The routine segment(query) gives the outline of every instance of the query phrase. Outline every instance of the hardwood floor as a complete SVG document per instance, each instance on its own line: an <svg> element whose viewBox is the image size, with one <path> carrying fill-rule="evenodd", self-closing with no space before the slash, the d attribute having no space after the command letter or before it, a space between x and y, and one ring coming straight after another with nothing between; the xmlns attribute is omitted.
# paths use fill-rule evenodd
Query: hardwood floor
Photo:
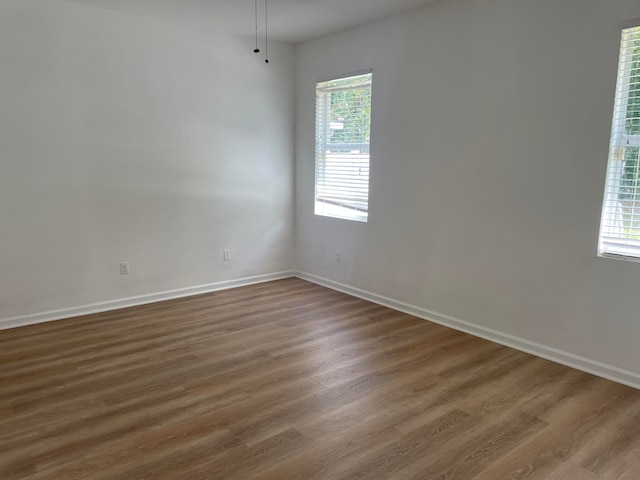
<svg viewBox="0 0 640 480"><path fill-rule="evenodd" d="M131 480L148 479L337 480L438 479L471 480L526 479L580 480L640 478L640 391L617 384L296 279L286 280L0 332L0 479L92 479Z"/></svg>

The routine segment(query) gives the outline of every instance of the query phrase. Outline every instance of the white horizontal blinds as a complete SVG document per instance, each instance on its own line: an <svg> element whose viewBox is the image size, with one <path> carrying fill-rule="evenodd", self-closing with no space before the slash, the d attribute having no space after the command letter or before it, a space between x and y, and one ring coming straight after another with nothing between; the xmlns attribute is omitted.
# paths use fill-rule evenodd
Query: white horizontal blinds
<svg viewBox="0 0 640 480"><path fill-rule="evenodd" d="M371 92L372 74L369 73L318 83L316 87L316 138L315 161L315 214L363 221L367 221L368 211L371 105Z"/></svg>
<svg viewBox="0 0 640 480"><path fill-rule="evenodd" d="M640 257L640 80L640 26L623 30L611 138L606 184L600 235L599 253L628 257Z"/></svg>

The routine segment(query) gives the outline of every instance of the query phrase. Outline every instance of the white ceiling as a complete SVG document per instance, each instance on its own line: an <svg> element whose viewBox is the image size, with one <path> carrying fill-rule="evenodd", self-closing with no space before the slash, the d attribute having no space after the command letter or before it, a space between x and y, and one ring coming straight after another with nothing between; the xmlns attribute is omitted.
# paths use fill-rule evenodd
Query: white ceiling
<svg viewBox="0 0 640 480"><path fill-rule="evenodd" d="M404 12L433 2L438 0L268 0L269 24L269 31L271 39L296 43L388 16ZM191 24L195 26L223 30L230 33L251 36L255 34L254 0L66 0L77 3ZM258 0L262 24L263 22L264 0ZM263 24L259 30L263 33Z"/></svg>

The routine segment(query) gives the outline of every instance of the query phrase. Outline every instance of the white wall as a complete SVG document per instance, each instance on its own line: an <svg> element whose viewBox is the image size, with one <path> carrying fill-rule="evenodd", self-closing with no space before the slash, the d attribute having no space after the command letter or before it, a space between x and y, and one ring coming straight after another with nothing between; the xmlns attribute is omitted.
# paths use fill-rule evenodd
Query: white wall
<svg viewBox="0 0 640 480"><path fill-rule="evenodd" d="M629 0L450 0L410 13L305 43L296 50L296 149L298 270L522 339L605 364L640 374L640 264L595 257L616 78L621 21L640 17L640 5ZM369 223L365 224L313 216L314 87L315 81L373 67L373 121ZM337 250L342 251L342 264L334 261Z"/></svg>
<svg viewBox="0 0 640 480"><path fill-rule="evenodd" d="M270 67L252 53L251 40L189 30L155 20L54 0L1 0L0 5L0 319L286 270L293 268L293 47L273 44ZM130 261L131 275L119 276L119 262ZM222 248L231 248L232 262L222 262Z"/></svg>

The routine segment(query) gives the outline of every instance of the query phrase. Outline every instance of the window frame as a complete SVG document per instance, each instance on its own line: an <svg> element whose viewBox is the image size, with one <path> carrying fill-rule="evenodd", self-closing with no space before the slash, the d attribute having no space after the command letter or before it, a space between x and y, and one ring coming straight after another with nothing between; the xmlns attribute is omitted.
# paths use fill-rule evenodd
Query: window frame
<svg viewBox="0 0 640 480"><path fill-rule="evenodd" d="M369 215L369 198L371 150L372 89L373 75L372 68L331 77L316 82L314 159L314 216L318 216L367 223ZM334 143L330 142L332 120L329 111L331 104L330 96L333 92L354 90L368 86L368 129L365 135L369 142L364 142L361 136L360 142ZM337 149L333 153L335 162L340 163L341 175L346 175L346 186L337 186L328 181L326 176L328 149L328 145L336 145ZM351 79L354 83L344 86L330 86L332 82L347 81ZM338 188L337 196L332 199L326 191ZM352 198L341 202L338 197L342 195L352 194ZM356 181L359 175L367 178L363 182ZM343 149L350 146L358 147L349 152ZM332 180L337 183L345 182L344 177L341 181ZM323 195L328 198L319 200ZM321 191L326 188L324 195ZM367 172L363 175L363 169Z"/></svg>
<svg viewBox="0 0 640 480"><path fill-rule="evenodd" d="M633 41L632 34L640 35L640 20L623 24L621 30L619 48L619 55L613 116L610 138L604 194L599 231L597 256L605 258L610 258L634 262L640 262L640 239L617 237L611 232L615 229L613 225L619 221L610 219L623 214L614 211L613 203L618 201L615 197L619 196L623 188L622 184L626 161L622 149L640 147L640 131L636 134L627 133L627 125L630 96L632 71L637 69L633 68L633 55L630 60L624 59L630 46L626 44ZM640 195L640 172L633 185L633 195ZM636 170L640 169L640 156L638 157ZM640 80L634 84L640 90ZM634 204L632 216L636 216ZM640 53L637 54L640 62Z"/></svg>

